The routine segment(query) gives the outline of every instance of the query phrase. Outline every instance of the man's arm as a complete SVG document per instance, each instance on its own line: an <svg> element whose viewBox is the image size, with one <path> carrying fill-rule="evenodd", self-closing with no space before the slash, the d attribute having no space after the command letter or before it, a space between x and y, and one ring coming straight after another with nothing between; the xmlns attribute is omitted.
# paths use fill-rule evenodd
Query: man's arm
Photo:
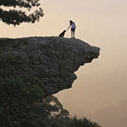
<svg viewBox="0 0 127 127"><path fill-rule="evenodd" d="M68 31L71 25L69 25L69 27L67 29Z"/></svg>

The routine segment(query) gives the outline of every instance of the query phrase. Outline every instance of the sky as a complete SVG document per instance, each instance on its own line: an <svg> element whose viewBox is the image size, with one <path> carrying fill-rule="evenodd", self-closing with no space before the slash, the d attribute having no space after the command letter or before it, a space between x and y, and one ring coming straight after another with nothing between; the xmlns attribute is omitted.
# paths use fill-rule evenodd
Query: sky
<svg viewBox="0 0 127 127"><path fill-rule="evenodd" d="M42 7L44 11L44 17L38 22L34 24L22 24L19 26L14 27L11 25L7 25L1 22L0 23L0 38L6 37L15 38L19 37L40 36L57 36L65 29L69 26L69 19L73 20L76 24L77 27L76 32L76 37L94 46L100 47L100 54L99 58L92 61L92 63L86 64L79 69L76 73L78 77L73 84L72 89L64 90L54 95L58 97L58 98L65 108L69 110L71 115L76 115L79 117L85 116L90 119L97 122L104 127L127 127L127 78L127 29L127 1L125 0L69 0L41 0ZM68 31L65 36L66 37L70 38L70 31Z"/></svg>

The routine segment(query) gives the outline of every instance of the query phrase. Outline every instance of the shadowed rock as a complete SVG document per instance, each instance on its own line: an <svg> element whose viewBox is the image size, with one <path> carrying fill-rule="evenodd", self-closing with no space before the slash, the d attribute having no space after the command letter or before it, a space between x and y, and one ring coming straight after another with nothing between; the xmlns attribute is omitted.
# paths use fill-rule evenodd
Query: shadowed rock
<svg viewBox="0 0 127 127"><path fill-rule="evenodd" d="M80 40L76 39L71 39L55 37L28 37L30 38L8 39L0 39L0 82L4 84L9 84L10 81L22 83L24 85L33 84L31 85L36 85L43 89L46 96L49 95L59 92L59 91L64 89L71 88L72 86L73 81L77 78L75 74L74 73L80 66L90 62L95 58L98 58L100 49L96 47L90 45Z"/></svg>

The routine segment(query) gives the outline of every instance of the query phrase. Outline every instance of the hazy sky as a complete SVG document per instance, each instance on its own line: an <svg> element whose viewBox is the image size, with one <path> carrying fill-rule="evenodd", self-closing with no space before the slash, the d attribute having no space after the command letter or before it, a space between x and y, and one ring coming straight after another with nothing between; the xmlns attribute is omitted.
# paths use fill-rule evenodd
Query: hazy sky
<svg viewBox="0 0 127 127"><path fill-rule="evenodd" d="M37 36L57 36L61 32L68 27L70 19L74 20L77 26L76 33L76 37L81 39L87 42L92 45L97 46L101 48L100 57L97 59L92 61L92 63L81 67L76 73L78 78L74 83L72 89L62 91L54 96L57 96L64 106L64 107L68 109L72 115L85 116L99 123L104 127L127 127L127 79L127 31L127 0L65 0L41 0L42 6L45 14L39 23L33 24L23 24L19 26L15 27L6 25L1 22L0 25L0 37L12 37ZM65 37L70 37L70 31L68 31Z"/></svg>

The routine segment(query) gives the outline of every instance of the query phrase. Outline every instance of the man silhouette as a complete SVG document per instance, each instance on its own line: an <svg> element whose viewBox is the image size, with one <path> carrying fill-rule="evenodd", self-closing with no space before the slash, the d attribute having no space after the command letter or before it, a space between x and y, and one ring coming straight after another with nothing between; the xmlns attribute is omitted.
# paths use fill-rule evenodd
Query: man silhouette
<svg viewBox="0 0 127 127"><path fill-rule="evenodd" d="M75 31L76 27L75 23L71 20L70 19L70 24L68 28L67 29L68 31L71 26L71 38L75 38Z"/></svg>

